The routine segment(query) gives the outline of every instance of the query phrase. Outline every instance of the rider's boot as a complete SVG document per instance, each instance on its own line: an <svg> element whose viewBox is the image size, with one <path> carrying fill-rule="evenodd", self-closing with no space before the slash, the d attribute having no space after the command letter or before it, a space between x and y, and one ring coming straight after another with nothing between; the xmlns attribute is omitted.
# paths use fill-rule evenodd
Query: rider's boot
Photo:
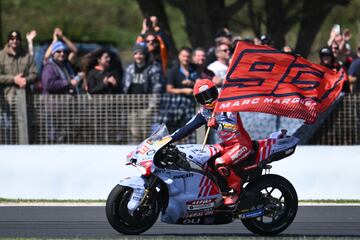
<svg viewBox="0 0 360 240"><path fill-rule="evenodd" d="M229 193L229 194L224 196L224 205L232 205L234 204L238 201L241 188L242 179L234 173L234 171L230 169L230 174L226 179L228 183L228 186L232 189Z"/></svg>
<svg viewBox="0 0 360 240"><path fill-rule="evenodd" d="M232 188L231 189L223 198L224 201L224 205L234 205L238 200L241 188L242 179L234 173L234 171L227 166L225 165L218 165L216 169L217 169L218 173L226 179L228 187Z"/></svg>

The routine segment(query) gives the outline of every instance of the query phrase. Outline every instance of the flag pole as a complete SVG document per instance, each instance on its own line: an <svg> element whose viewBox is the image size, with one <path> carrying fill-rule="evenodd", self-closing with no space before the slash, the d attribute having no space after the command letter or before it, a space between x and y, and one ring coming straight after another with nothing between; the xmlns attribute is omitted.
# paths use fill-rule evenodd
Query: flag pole
<svg viewBox="0 0 360 240"><path fill-rule="evenodd" d="M211 127L208 127L204 138L202 149L203 152L204 149L206 144L210 131ZM211 117L212 119L215 115L215 111L214 111L216 106L216 104L212 113Z"/></svg>

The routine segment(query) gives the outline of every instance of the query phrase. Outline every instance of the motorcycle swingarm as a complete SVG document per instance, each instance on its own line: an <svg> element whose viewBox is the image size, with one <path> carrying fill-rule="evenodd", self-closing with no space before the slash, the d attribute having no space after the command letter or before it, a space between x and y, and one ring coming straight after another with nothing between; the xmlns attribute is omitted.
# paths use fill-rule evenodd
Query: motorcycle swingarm
<svg viewBox="0 0 360 240"><path fill-rule="evenodd" d="M251 208L254 207L254 203L257 203L260 198L261 198L261 194L252 192L253 191L248 191L250 192L246 192L240 197L239 202L237 208L239 210L246 210Z"/></svg>
<svg viewBox="0 0 360 240"><path fill-rule="evenodd" d="M239 218L240 219L244 219L255 218L263 216L265 212L263 208L259 209L253 210L242 212L238 214Z"/></svg>

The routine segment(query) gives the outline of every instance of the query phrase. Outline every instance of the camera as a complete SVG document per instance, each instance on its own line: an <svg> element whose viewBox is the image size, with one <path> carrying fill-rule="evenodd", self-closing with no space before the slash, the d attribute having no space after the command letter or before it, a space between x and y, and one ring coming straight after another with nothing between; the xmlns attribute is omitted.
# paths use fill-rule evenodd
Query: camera
<svg viewBox="0 0 360 240"><path fill-rule="evenodd" d="M336 34L340 34L341 29L339 24L335 24L333 27L333 29Z"/></svg>

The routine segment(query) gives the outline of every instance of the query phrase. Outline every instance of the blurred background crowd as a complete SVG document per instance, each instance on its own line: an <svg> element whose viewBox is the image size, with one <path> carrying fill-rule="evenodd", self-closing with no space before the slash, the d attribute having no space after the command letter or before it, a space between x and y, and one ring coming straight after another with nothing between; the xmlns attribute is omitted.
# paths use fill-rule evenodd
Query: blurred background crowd
<svg viewBox="0 0 360 240"><path fill-rule="evenodd" d="M28 125L39 125L39 119L43 118L46 138L45 143L62 143L67 139L68 143L77 143L69 141L69 137L58 133L64 130L64 123L55 123L64 116L64 108L68 114L80 115L79 106L76 112L62 96L60 102L48 104L55 99L50 95L82 96L77 99L97 99L99 95L134 95L122 100L118 97L108 101L114 106L107 108L106 113L120 111L119 104L126 107L126 113L119 118L98 120L103 123L111 120L126 122L120 128L128 129L133 134L125 137L120 131L113 136L114 140L110 141L108 135L98 143L129 143L130 137L140 141L144 134L138 134L141 124L138 120L143 117L149 121L146 133L154 129L157 124L165 123L172 132L186 123L195 113L195 104L192 91L194 84L198 79L205 78L212 80L220 90L236 45L240 40L257 45L267 45L289 54L299 54L336 71L346 71L350 77L343 89L344 95L357 95L360 89L360 42L350 28L337 22L331 24L326 30L327 39L316 46L315 53L311 52L316 35L333 8L355 4L350 1L317 1L313 4L308 1L276 1L261 7L252 4L261 4L257 1L215 1L207 6L205 1L175 1L171 4L166 1L140 1L136 3L128 1L118 1L130 5L129 12L137 4L144 16L136 34L128 34L134 41L127 43L128 54L120 54L116 45L97 41L91 43L74 41L71 34L77 29L76 23L67 22L49 29L47 41L38 41L38 29L15 28L17 24L12 23L5 26L13 26L4 35L4 47L0 53L0 97L1 106L0 125L3 130L1 137L3 143L15 143L6 139L17 139L18 133L10 133L6 131L18 124L11 110L14 96L23 89L27 99L32 95L42 95L41 102L44 108L40 117L29 114L37 107L27 108ZM171 13L166 16L166 11L169 7L182 11L188 36L188 41L174 40L176 29L171 31L167 19L172 17ZM252 32L244 31L243 33L231 28L232 15L241 13L246 5ZM25 1L6 2L2 0L1 5L2 18L10 12L10 7L18 9L29 4ZM294 45L286 43L286 32L299 23L299 38ZM93 32L103 31L108 25L89 25ZM255 119L267 122L267 115L251 116L249 122ZM279 130L281 119L272 119L275 126L270 130ZM117 3L113 5L121 13L126 8ZM148 95L146 99L134 99L135 95ZM297 14L303 14L307 9L309 16L300 18ZM281 12L286 13L280 21L278 16ZM218 16L210 11L218 8ZM95 1L90 1L88 5L97 6ZM71 5L71 1L65 1L63 5ZM253 138L262 137L253 132ZM31 139L30 143L43 143ZM195 135L188 141L195 142ZM161 97L150 99L149 95ZM99 111L99 116L104 116L104 112ZM296 130L302 124L296 123ZM95 113L95 108L87 110ZM194 18L203 9L203 13ZM49 5L59 4L55 1ZM265 32L261 26L266 25ZM110 7L109 2L103 5ZM104 21L101 15L99 22ZM35 132L40 130L34 126Z"/></svg>

